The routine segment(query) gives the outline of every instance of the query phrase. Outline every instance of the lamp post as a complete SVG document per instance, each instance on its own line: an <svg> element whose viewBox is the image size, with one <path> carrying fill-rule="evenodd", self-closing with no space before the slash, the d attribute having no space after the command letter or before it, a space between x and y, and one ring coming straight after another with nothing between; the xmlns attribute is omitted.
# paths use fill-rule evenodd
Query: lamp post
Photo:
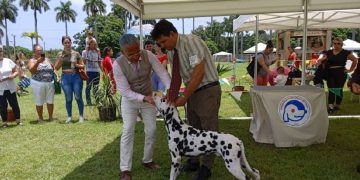
<svg viewBox="0 0 360 180"><path fill-rule="evenodd" d="M16 35L12 34L10 35L13 36L13 44L14 56L16 56L16 40L15 39Z"/></svg>

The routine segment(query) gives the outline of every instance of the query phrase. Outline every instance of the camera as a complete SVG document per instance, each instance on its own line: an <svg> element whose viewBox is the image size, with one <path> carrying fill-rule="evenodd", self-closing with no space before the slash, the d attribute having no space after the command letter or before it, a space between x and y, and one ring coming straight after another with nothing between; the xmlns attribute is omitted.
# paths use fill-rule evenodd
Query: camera
<svg viewBox="0 0 360 180"><path fill-rule="evenodd" d="M45 53L41 53L41 57L45 58Z"/></svg>

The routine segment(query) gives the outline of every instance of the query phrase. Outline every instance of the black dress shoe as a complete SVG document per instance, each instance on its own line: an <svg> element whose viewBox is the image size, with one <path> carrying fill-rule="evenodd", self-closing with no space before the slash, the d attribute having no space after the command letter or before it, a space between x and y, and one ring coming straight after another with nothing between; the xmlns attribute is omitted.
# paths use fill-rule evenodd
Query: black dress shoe
<svg viewBox="0 0 360 180"><path fill-rule="evenodd" d="M186 163L185 164L181 166L180 171L187 172L192 172L197 171L200 167L200 163L198 162L192 162L191 159L188 159Z"/></svg>
<svg viewBox="0 0 360 180"><path fill-rule="evenodd" d="M194 180L205 180L209 178L210 178L211 174L211 173L210 169L203 165L202 165L197 174L193 179Z"/></svg>
<svg viewBox="0 0 360 180"><path fill-rule="evenodd" d="M328 107L327 112L328 110L328 114L333 114L335 111L335 109L330 107Z"/></svg>

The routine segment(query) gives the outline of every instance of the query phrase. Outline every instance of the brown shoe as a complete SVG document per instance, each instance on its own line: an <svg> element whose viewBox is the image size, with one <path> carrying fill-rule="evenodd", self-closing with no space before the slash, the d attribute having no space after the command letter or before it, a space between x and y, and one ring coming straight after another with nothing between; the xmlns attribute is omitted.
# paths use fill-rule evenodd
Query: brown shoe
<svg viewBox="0 0 360 180"><path fill-rule="evenodd" d="M122 171L121 173L120 180L131 180L132 179L131 176L131 172L129 171Z"/></svg>
<svg viewBox="0 0 360 180"><path fill-rule="evenodd" d="M152 170L160 169L161 167L157 164L153 162L148 162L150 163L142 163L143 166Z"/></svg>

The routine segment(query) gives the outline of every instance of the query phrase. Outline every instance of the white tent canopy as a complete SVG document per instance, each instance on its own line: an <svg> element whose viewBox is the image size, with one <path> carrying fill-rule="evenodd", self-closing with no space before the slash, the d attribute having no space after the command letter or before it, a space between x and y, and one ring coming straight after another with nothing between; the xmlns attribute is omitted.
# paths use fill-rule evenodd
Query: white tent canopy
<svg viewBox="0 0 360 180"><path fill-rule="evenodd" d="M352 9L350 10L343 10L321 11L309 11L307 25L308 23L308 29L326 29L341 28L345 27L350 28L360 28L360 23L359 19L360 15L360 9ZM267 30L274 29L272 30L291 29L302 29L304 21L304 12L293 12L289 13L281 13L259 14L259 30ZM256 20L255 15L242 15L233 21L233 32L247 31L251 31L255 30L255 24ZM360 2L357 3L360 4Z"/></svg>
<svg viewBox="0 0 360 180"><path fill-rule="evenodd" d="M231 53L223 52L224 51L213 54L213 60L216 61L227 61L227 62L232 60L232 55Z"/></svg>
<svg viewBox="0 0 360 180"><path fill-rule="evenodd" d="M149 24L144 24L142 25L143 29L143 34L146 35L150 35L150 34L153 29L153 25ZM129 29L127 31L128 34L132 34L139 35L140 33L140 26L138 25L134 26L133 26Z"/></svg>
<svg viewBox="0 0 360 180"><path fill-rule="evenodd" d="M270 2L267 0L110 0L113 2L120 5L135 15L140 17L143 19L169 18L190 17L217 16L222 16L238 14L260 14L269 13L292 12L303 12L303 4L304 0L273 0ZM359 0L308 0L308 10L311 11L331 10L346 9L360 9L360 5Z"/></svg>
<svg viewBox="0 0 360 180"><path fill-rule="evenodd" d="M349 50L351 51L356 50L360 50L360 43L349 39L345 39L347 40L343 41L343 49Z"/></svg>
<svg viewBox="0 0 360 180"><path fill-rule="evenodd" d="M259 43L257 44L258 52L264 51L266 47L266 44L262 43ZM252 47L244 51L245 54L254 54L255 52L255 50L256 46L252 46ZM276 48L274 48L274 52L276 52Z"/></svg>

